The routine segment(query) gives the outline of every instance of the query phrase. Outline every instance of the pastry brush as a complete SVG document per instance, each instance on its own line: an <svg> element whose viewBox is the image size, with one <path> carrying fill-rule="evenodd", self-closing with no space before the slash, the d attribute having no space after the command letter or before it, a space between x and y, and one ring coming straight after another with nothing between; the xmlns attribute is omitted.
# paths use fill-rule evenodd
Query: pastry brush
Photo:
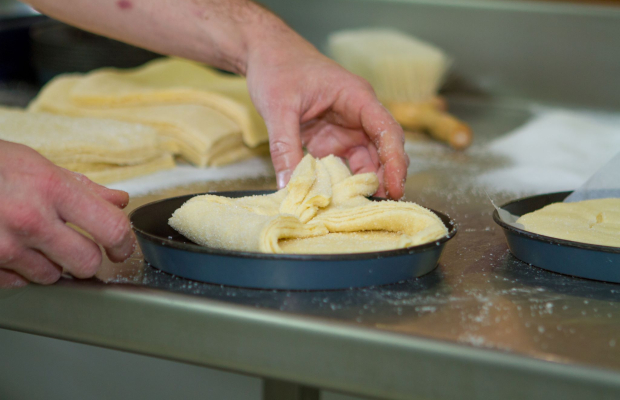
<svg viewBox="0 0 620 400"><path fill-rule="evenodd" d="M425 130L432 136L458 149L466 148L472 142L472 132L469 126L445 111L445 103L436 95L451 64L450 58L439 48L399 31L384 29L361 29L340 31L331 34L328 41L328 50L332 58L351 72L365 78L373 87L378 97L390 111L398 122L405 128L415 130Z"/></svg>

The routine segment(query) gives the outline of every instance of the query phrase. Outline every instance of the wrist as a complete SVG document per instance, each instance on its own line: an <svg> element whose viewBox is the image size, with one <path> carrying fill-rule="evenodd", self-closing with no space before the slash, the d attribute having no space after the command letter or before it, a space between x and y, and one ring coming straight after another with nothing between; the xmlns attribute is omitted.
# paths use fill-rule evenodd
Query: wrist
<svg viewBox="0 0 620 400"><path fill-rule="evenodd" d="M255 7L261 9L253 14L254 20L250 23L244 26L243 33L244 36L245 50L241 74L246 76L249 68L258 69L285 63L292 59L303 57L310 55L316 55L320 54L316 48L297 33L278 17L267 10L256 4L252 3Z"/></svg>

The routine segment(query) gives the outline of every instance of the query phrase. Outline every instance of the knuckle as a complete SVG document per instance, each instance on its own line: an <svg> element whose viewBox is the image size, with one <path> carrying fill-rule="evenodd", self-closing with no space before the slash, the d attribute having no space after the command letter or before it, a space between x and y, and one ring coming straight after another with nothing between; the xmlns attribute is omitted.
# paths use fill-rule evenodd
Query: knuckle
<svg viewBox="0 0 620 400"><path fill-rule="evenodd" d="M113 247L117 247L127 240L130 234L131 228L129 221L123 213L119 211L110 219L110 226L108 230L108 242L109 246Z"/></svg>
<svg viewBox="0 0 620 400"><path fill-rule="evenodd" d="M292 144L286 141L279 139L272 139L269 144L270 152L273 158L279 158L289 153L294 150Z"/></svg>
<svg viewBox="0 0 620 400"><path fill-rule="evenodd" d="M375 92L373 86L365 79L359 76L356 76L357 85L364 91L373 96L374 97L375 96Z"/></svg>
<svg viewBox="0 0 620 400"><path fill-rule="evenodd" d="M44 224L44 219L41 212L34 207L29 205L19 205L13 209L9 217L9 225L16 234L20 236L31 236L40 234L43 232Z"/></svg>
<svg viewBox="0 0 620 400"><path fill-rule="evenodd" d="M39 188L42 192L45 197L49 199L53 198L60 192L67 190L68 183L64 181L63 177L57 173L56 169L51 169L41 176L38 181Z"/></svg>
<svg viewBox="0 0 620 400"><path fill-rule="evenodd" d="M22 251L22 248L15 243L11 241L7 240L0 240L0 267L8 264L19 258Z"/></svg>
<svg viewBox="0 0 620 400"><path fill-rule="evenodd" d="M89 278L95 275L102 261L102 254L97 246L93 246L93 248L85 251L79 264L77 268L72 272L76 277L81 278Z"/></svg>

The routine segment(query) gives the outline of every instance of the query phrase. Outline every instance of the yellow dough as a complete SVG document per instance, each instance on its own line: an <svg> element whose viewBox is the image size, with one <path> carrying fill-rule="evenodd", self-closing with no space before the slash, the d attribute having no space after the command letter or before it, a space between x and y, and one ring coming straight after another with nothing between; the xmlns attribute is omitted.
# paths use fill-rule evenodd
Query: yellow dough
<svg viewBox="0 0 620 400"><path fill-rule="evenodd" d="M43 88L37 97L29 106L29 111L40 111L72 116L85 117L104 118L149 125L156 129L162 137L173 143L177 152L190 162L198 166L221 165L242 160L257 155L266 153L264 145L258 149L252 149L245 145L239 125L219 111L200 104L174 104L134 105L122 107L97 107L81 106L71 100L71 95L77 85L86 78L78 74L70 74L55 78Z"/></svg>
<svg viewBox="0 0 620 400"><path fill-rule="evenodd" d="M525 230L547 236L573 241L607 246L620 247L620 199L616 198L588 200L570 203L554 203L534 212L525 214L516 221L523 225Z"/></svg>
<svg viewBox="0 0 620 400"><path fill-rule="evenodd" d="M167 151L169 146L161 141L156 131L147 126L103 119L87 118L79 118L42 113L34 113L16 109L0 108L0 139L25 145L31 147L56 164L73 171L82 173L97 183L103 184L148 174L175 166L172 155Z"/></svg>
<svg viewBox="0 0 620 400"><path fill-rule="evenodd" d="M157 132L151 127L112 120L89 118L78 118L42 113L29 113L16 109L0 108L0 139L23 144L31 147L56 164L71 163L101 163L130 165L143 163L162 156L165 152Z"/></svg>
<svg viewBox="0 0 620 400"><path fill-rule="evenodd" d="M75 172L81 173L93 181L100 184L106 184L118 181L130 179L135 177L147 175L155 172L174 168L175 164L173 156L166 153L159 157L141 164L131 165L120 165L100 163L74 163L58 164L60 166Z"/></svg>
<svg viewBox="0 0 620 400"><path fill-rule="evenodd" d="M197 63L186 60L171 58L162 58L150 62L139 68L128 70L102 69L89 74L74 87L71 93L71 101L80 106L110 107L173 104L188 104L201 105L220 112L240 126L244 141L249 147L254 147L268 140L267 130L261 117L253 106L247 87L245 78L219 72Z"/></svg>
<svg viewBox="0 0 620 400"><path fill-rule="evenodd" d="M209 195L195 196L175 211L168 222L172 227L196 243L210 247L254 252L324 254L366 252L408 247L436 240L446 235L448 230L434 213L418 205L406 202L388 201L375 202L365 198L377 190L379 182L375 174L370 173L353 176L341 160L331 155L318 161L308 154L296 168L287 187L271 195L231 198Z"/></svg>

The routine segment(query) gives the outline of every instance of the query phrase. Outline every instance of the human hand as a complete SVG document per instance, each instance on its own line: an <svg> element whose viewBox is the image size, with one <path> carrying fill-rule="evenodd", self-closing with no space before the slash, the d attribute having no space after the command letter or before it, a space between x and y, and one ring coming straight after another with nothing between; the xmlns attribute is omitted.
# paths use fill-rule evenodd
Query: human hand
<svg viewBox="0 0 620 400"><path fill-rule="evenodd" d="M306 41L294 42L255 51L249 55L247 73L248 87L254 103L266 122L270 138L270 149L279 187L285 186L295 167L303 157L302 145L315 157L323 157L332 154L347 160L353 173L376 172L381 186L375 195L399 199L404 195L404 186L409 160L404 150L404 135L401 127L378 101L371 86L363 79L350 73L333 61L322 55Z"/></svg>
<svg viewBox="0 0 620 400"><path fill-rule="evenodd" d="M25 146L0 140L0 288L24 286L28 281L44 284L51 284L59 279L63 269L79 278L88 278L94 275L101 263L102 253L97 243L101 244L112 261L121 261L130 256L135 247L135 240L128 219L120 209L128 204L128 193L108 189L92 182L84 176L56 166L35 151ZM65 224L71 223L87 232L93 239L88 238Z"/></svg>

